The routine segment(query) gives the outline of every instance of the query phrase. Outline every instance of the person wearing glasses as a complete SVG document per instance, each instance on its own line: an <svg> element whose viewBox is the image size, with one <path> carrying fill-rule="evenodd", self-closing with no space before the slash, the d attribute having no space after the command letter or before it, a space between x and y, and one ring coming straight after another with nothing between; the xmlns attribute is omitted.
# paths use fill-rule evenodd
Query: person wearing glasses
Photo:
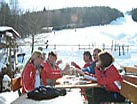
<svg viewBox="0 0 137 104"><path fill-rule="evenodd" d="M86 90L86 94L88 95L88 104L99 104L109 102L122 102L126 99L121 95L120 96L121 84L123 80L123 79L118 70L113 64L114 60L113 56L108 52L107 51L103 51L98 54L98 62L96 63L95 72L95 76L90 78L92 79L90 80L96 80L97 82L101 87L99 88L90 88ZM84 75L84 73L80 73L83 75Z"/></svg>
<svg viewBox="0 0 137 104"><path fill-rule="evenodd" d="M76 70L80 73L84 73L83 74L85 73L89 75L92 74L94 75L95 73L95 69L96 63L98 60L98 54L102 51L98 48L95 48L93 51L93 59L94 59L92 63L87 67L86 68L82 68L82 70Z"/></svg>
<svg viewBox="0 0 137 104"><path fill-rule="evenodd" d="M98 55L101 51L101 49L97 48L96 47L93 51L93 59L94 59L92 63L89 63L91 64L86 67L81 69L77 68L77 72L82 75L83 75L84 78L88 80L92 80L96 81L96 78L94 78L95 74L95 70L96 64L98 60ZM88 98L87 93L88 95L89 90L92 90L92 88L88 88L84 89L86 88L81 88L81 93L84 97L83 101L84 99L84 102L88 102Z"/></svg>
<svg viewBox="0 0 137 104"><path fill-rule="evenodd" d="M35 51L29 59L26 64L22 73L22 84L23 82L22 94L23 94L34 89L35 88L40 87L38 86L45 85L46 87L47 83L46 80L46 75L43 71L43 66L41 65L43 62L43 56L41 52L39 51Z"/></svg>

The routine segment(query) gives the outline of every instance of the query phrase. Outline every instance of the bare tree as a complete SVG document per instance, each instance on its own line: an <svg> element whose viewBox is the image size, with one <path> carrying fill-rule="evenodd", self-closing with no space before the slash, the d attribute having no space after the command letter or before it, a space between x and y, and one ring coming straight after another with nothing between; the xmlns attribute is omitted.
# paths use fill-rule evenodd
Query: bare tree
<svg viewBox="0 0 137 104"><path fill-rule="evenodd" d="M25 18L24 17L26 24L27 22L28 27L27 25L28 31L29 33L27 34L31 35L32 41L32 45L31 54L34 50L35 36L36 35L40 32L41 28L41 22L40 24L41 19L40 16L36 15L35 14L34 12L33 14L29 15Z"/></svg>

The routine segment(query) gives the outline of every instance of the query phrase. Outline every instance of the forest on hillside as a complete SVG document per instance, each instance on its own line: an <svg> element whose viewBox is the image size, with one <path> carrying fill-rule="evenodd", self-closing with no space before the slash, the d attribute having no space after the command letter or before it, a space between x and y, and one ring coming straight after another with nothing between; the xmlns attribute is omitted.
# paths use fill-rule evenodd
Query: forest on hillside
<svg viewBox="0 0 137 104"><path fill-rule="evenodd" d="M94 26L108 24L119 17L123 17L123 13L116 9L115 9L108 7L96 7L98 6L92 7L80 7L66 8L54 10L46 10L44 7L42 11L34 11L32 12L28 11L22 12L18 10L11 9L8 4L4 3L1 3L0 8L0 26L11 26L14 28L21 34L22 38L28 37L28 36L37 34L42 32L42 28L45 27L53 27L53 30L58 30L70 28L78 28L90 26Z"/></svg>
<svg viewBox="0 0 137 104"><path fill-rule="evenodd" d="M136 8L131 11L132 19L137 22L137 8Z"/></svg>

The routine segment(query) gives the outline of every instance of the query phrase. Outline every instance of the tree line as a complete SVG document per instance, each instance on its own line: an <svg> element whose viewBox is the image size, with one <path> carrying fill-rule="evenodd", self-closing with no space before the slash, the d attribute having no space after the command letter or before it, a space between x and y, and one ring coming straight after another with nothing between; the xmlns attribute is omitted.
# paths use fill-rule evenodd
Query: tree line
<svg viewBox="0 0 137 104"><path fill-rule="evenodd" d="M0 25L2 26L4 25L11 26L14 28L21 34L22 38L29 37L27 36L34 35L40 33L43 27L53 27L54 30L57 30L69 28L77 28L81 27L92 26L108 24L112 21L119 17L122 17L123 15L121 12L116 9L113 9L109 7L82 7L66 8L54 10L46 10L45 8L41 11L32 11L34 12L27 11L23 12L19 12L16 10L14 10L10 9L9 5L5 3L2 3L0 7Z"/></svg>
<svg viewBox="0 0 137 104"><path fill-rule="evenodd" d="M133 8L131 12L132 18L136 23L137 21L137 8L134 9Z"/></svg>

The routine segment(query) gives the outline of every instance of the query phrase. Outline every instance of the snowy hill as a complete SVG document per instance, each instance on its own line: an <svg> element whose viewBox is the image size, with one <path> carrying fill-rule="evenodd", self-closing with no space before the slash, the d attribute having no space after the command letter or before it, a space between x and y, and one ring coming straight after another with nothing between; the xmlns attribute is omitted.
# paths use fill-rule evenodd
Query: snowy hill
<svg viewBox="0 0 137 104"><path fill-rule="evenodd" d="M45 43L48 39L49 48L44 50L48 55L48 52L52 50L56 50L58 54L59 57L58 58L63 60L65 62L62 64L69 63L73 60L74 61L76 61L81 67L84 63L82 57L82 55L85 50L89 50L91 53L93 48L98 47L102 49L103 48L103 44L105 44L105 47L111 47L112 43L112 39L114 44L116 43L120 45L128 45L129 47L129 49L128 50L125 46L125 54L123 57L121 49L121 56L119 56L119 52L117 51L111 51L116 60L116 62L122 65L128 65L132 66L136 64L137 60L135 57L136 57L136 53L137 47L136 49L137 43L136 44L137 38L137 33L136 26L137 28L137 23L133 21L130 15L126 14L125 13L125 17L118 18L116 21L112 21L109 25L99 26L93 26L84 28L72 29L66 29L58 31L54 31L50 33L44 33L36 35L35 40L35 50L37 50L39 46L43 47L44 48L46 47ZM31 50L31 46L24 46L20 48L22 48L22 52L25 52L27 55L25 57L26 60L30 55ZM31 38L26 38L24 41L29 44L31 43ZM78 47L80 46L78 45L84 45L82 46ZM81 48L80 50L78 49ZM128 52L126 51L129 50ZM123 60L125 61L120 61ZM89 45L90 43L90 47Z"/></svg>
<svg viewBox="0 0 137 104"><path fill-rule="evenodd" d="M136 32L137 23L132 20L131 16L130 16L126 14L125 13L125 17L118 18L117 20L112 22L111 24L103 26L94 26L83 28L76 29L76 31L75 33L75 29L68 29L59 31L55 31L55 34L54 32L50 33L41 34L37 35L37 37L36 38L40 40L38 41L45 42L45 38L47 38L49 40L49 44L88 44L96 42L98 44L107 43L105 44L110 44L112 40L120 42L126 44L124 43L132 44L134 40L133 38L137 36L137 30Z"/></svg>
<svg viewBox="0 0 137 104"><path fill-rule="evenodd" d="M48 49L44 49L44 51L48 54L49 51L54 50L54 48L56 48L55 51L56 50L58 54L58 58L63 60L63 65L59 66L63 68L64 64L69 63L70 65L71 61L75 61L82 67L84 63L83 60L82 55L85 50L89 50L91 53L93 48L97 47L102 48L103 46L103 44L110 47L112 43L112 39L114 43L118 43L120 45L129 45L129 51L127 52L125 48L125 54L123 57L122 52L120 57L118 51L111 51L116 60L116 63L115 63L119 68L121 64L122 65L125 65L132 66L136 64L137 60L137 47L136 49L137 43L137 31L136 26L137 28L137 23L135 23L129 15L125 14L125 17L121 18L116 19L118 20L112 22L111 24L103 26L95 26L83 28L75 29L67 29L59 31L54 31L51 33L46 33L38 34L36 37L35 50L40 46L44 48L47 46L43 44L48 40L49 41L49 45ZM10 102L11 102L18 97L18 94L16 93L10 92L12 93L4 93L0 94L0 101L6 101L8 102L4 104L8 104ZM30 55L31 50L31 46L22 46L21 48L20 46L21 52L26 52L25 61L26 61ZM28 38L23 41L26 41L25 44L30 44L31 42L31 38ZM79 50L79 45L88 45L81 47L84 49ZM7 95L13 97L13 98L8 99ZM89 48L89 44L91 45L90 47L91 49L87 49ZM53 45L61 45L56 47ZM65 46L60 46L62 45L67 45ZM92 45L93 43L94 45L93 47ZM14 96L12 95L13 93L14 95ZM54 46L49 46L52 45Z"/></svg>
<svg viewBox="0 0 137 104"><path fill-rule="evenodd" d="M81 65L83 65L82 56L84 49L80 50L79 49L78 45L90 45L94 44L96 46L90 46L92 48L97 47L102 48L104 43L107 48L107 46L110 47L112 43L112 39L114 43L118 43L120 45L129 45L129 50L128 54L125 48L125 56L120 56L119 58L118 52L112 52L112 53L116 59L116 61L117 61L124 65L125 64L126 66L126 60L128 59L128 63L130 58L131 61L129 61L132 62L127 64L129 65L133 65L135 64L137 60L135 60L134 56L136 52L136 48L135 47L137 44L136 42L137 38L137 33L136 26L137 28L137 23L133 21L130 15L126 14L125 13L125 17L118 18L117 20L112 22L111 24L103 26L93 26L84 28L72 29L66 29L59 31L55 31L51 33L47 33L39 34L36 36L37 41L35 45L37 46L35 47L37 50L38 46L36 45L41 45L45 48L44 42L45 43L48 39L49 43L48 44L54 46L49 46L48 50L45 50L46 54L49 50L54 50L55 47L59 55L59 58L66 60L67 58L68 64L71 60L75 60ZM92 49L88 49L89 46L85 46L85 50L90 50L92 53ZM56 46L56 47L53 45L67 45L65 46ZM118 61L121 59L124 59L125 61ZM26 40L32 40L30 39L26 38L28 39ZM69 45L71 46L66 46Z"/></svg>

